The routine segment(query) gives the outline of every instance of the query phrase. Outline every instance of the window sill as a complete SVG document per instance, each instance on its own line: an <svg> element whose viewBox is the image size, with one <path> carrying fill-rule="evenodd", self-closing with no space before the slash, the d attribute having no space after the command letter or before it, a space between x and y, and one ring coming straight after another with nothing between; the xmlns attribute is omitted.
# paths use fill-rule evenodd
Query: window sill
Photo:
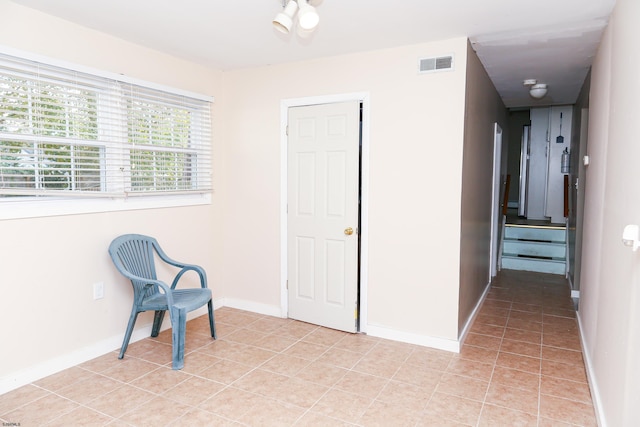
<svg viewBox="0 0 640 427"><path fill-rule="evenodd" d="M110 198L80 199L76 198L70 199L54 199L40 200L0 201L0 220L22 219L43 217L111 212L134 210L207 205L211 203L211 193L201 194L134 197L120 199Z"/></svg>

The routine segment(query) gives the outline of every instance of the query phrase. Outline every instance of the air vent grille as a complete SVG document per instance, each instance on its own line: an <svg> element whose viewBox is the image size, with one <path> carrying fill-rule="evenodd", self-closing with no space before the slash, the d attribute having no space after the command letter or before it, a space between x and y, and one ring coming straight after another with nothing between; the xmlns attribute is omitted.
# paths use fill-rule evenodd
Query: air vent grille
<svg viewBox="0 0 640 427"><path fill-rule="evenodd" d="M440 71L448 71L453 69L454 59L453 55L447 55L443 56L426 58L421 58L419 61L419 73L426 73Z"/></svg>

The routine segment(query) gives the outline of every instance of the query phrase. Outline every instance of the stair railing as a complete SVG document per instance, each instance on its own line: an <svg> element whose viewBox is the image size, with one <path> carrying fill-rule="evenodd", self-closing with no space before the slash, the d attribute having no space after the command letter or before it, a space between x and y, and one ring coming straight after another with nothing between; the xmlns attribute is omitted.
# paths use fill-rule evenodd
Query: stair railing
<svg viewBox="0 0 640 427"><path fill-rule="evenodd" d="M506 216L508 212L508 203L509 197L510 183L511 177L510 175L506 175L506 177L504 185L504 192L502 208L502 212L503 216Z"/></svg>

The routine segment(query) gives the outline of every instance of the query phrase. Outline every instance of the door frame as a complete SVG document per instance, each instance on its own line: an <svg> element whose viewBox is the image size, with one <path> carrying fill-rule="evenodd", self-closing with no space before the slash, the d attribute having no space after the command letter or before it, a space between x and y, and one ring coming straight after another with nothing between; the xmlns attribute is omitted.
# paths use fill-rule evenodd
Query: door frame
<svg viewBox="0 0 640 427"><path fill-rule="evenodd" d="M503 131L499 124L495 121L494 126L493 160L492 189L491 231L490 250L490 254L489 283L497 275L499 254L499 240L501 211L500 208L500 199L502 187L502 182L501 178L502 174L502 143Z"/></svg>
<svg viewBox="0 0 640 427"><path fill-rule="evenodd" d="M358 92L332 95L285 99L281 100L280 107L280 141L281 184L280 217L281 253L281 270L280 274L281 288L281 317L288 318L288 293L287 289L288 271L287 257L288 253L287 233L288 227L287 213L288 193L288 166L287 149L288 139L287 132L289 108L294 107L336 103L348 101L358 101L362 103L362 124L361 137L362 141L360 174L361 178L360 222L360 236L359 301L359 332L366 332L368 321L368 223L369 197L369 150L370 96L368 92Z"/></svg>

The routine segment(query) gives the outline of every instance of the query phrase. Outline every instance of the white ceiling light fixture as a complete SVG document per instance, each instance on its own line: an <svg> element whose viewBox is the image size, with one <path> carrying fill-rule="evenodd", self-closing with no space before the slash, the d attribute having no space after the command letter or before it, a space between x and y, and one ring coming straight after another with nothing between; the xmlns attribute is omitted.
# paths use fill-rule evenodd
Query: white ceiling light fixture
<svg viewBox="0 0 640 427"><path fill-rule="evenodd" d="M279 31L285 34L289 34L294 22L294 17L297 11L298 25L300 30L303 34L307 34L316 28L319 22L319 16L314 6L310 5L308 0L283 0L283 11L277 14L273 21L274 27Z"/></svg>
<svg viewBox="0 0 640 427"><path fill-rule="evenodd" d="M283 11L278 13L274 19L273 22L274 27L279 31L288 34L293 26L293 19L298 9L298 5L295 0L291 0L284 4L283 3L284 8Z"/></svg>
<svg viewBox="0 0 640 427"><path fill-rule="evenodd" d="M314 29L318 25L319 21L319 16L316 11L315 7L311 6L307 0L297 0L299 5L298 22L301 28L306 31Z"/></svg>
<svg viewBox="0 0 640 427"><path fill-rule="evenodd" d="M523 85L529 87L529 92L531 97L535 99L541 99L545 97L548 91L548 84L538 83L536 79L527 79L523 81Z"/></svg>

